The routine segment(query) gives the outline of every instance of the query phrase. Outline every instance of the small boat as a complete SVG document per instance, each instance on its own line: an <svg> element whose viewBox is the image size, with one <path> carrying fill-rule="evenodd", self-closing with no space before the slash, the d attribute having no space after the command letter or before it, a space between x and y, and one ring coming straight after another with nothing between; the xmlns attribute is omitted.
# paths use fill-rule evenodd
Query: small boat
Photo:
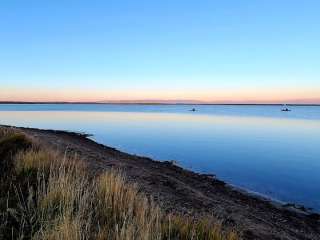
<svg viewBox="0 0 320 240"><path fill-rule="evenodd" d="M189 111L195 112L196 110L197 109L193 108Z"/></svg>
<svg viewBox="0 0 320 240"><path fill-rule="evenodd" d="M287 108L286 104L285 104L283 109L281 109L281 111L286 112L292 111L291 110Z"/></svg>

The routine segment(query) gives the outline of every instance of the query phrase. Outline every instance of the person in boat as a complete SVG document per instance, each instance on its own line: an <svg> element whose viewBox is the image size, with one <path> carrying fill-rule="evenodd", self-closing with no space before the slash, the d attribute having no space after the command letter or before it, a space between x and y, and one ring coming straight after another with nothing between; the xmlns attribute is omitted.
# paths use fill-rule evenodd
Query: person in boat
<svg viewBox="0 0 320 240"><path fill-rule="evenodd" d="M290 111L292 110L288 109L286 104L282 107L285 107L280 111Z"/></svg>
<svg viewBox="0 0 320 240"><path fill-rule="evenodd" d="M292 111L287 108L285 108L281 110L284 111Z"/></svg>

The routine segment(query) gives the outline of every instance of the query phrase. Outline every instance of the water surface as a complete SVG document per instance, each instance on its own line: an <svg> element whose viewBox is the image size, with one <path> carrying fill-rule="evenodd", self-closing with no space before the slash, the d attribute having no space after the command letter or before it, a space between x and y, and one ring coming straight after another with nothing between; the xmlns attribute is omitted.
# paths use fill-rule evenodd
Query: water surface
<svg viewBox="0 0 320 240"><path fill-rule="evenodd" d="M0 124L51 129L56 129L87 132L94 134L94 139L101 143L112 146L127 152L151 157L158 160L176 160L181 166L199 172L216 174L219 178L231 184L251 190L285 202L294 202L320 210L320 107L314 106L291 106L291 112L281 112L279 106L221 106L155 105L109 105L99 104L95 105L69 104L62 105L54 104L28 104L24 105L6 104L0 106ZM197 112L190 112L190 108L196 108Z"/></svg>

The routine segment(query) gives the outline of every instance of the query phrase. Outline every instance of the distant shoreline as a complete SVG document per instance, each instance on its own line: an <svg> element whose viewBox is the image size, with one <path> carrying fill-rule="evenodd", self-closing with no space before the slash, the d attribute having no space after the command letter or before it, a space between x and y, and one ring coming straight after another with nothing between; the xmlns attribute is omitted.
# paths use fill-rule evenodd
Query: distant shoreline
<svg viewBox="0 0 320 240"><path fill-rule="evenodd" d="M74 104L97 105L95 104L104 105L188 105L209 106L261 106L283 106L284 104L278 103L246 103L167 103L147 102L143 103L137 102L87 102L31 102L9 101L0 101L0 105L9 104L25 105L30 104L37 104L41 105L48 104L58 104L63 105L70 104L70 105ZM284 105L290 106L320 106L320 104L305 104L293 103L286 104Z"/></svg>

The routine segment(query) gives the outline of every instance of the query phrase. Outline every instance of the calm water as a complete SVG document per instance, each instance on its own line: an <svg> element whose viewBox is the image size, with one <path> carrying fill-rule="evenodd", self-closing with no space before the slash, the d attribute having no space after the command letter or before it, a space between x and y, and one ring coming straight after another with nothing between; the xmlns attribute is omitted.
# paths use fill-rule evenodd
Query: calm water
<svg viewBox="0 0 320 240"><path fill-rule="evenodd" d="M283 201L299 203L320 210L320 107L302 106L290 107L292 112L281 112L279 106L188 106L180 105L176 106L164 105L159 106L149 105L83 105L79 104L67 105L9 105L0 105L0 124L4 124L20 126L88 132L94 134L94 139L101 143L112 146L127 152L151 157L160 160L176 160L182 166L199 172L213 173L227 182ZM193 113L188 110L194 107L199 111Z"/></svg>

